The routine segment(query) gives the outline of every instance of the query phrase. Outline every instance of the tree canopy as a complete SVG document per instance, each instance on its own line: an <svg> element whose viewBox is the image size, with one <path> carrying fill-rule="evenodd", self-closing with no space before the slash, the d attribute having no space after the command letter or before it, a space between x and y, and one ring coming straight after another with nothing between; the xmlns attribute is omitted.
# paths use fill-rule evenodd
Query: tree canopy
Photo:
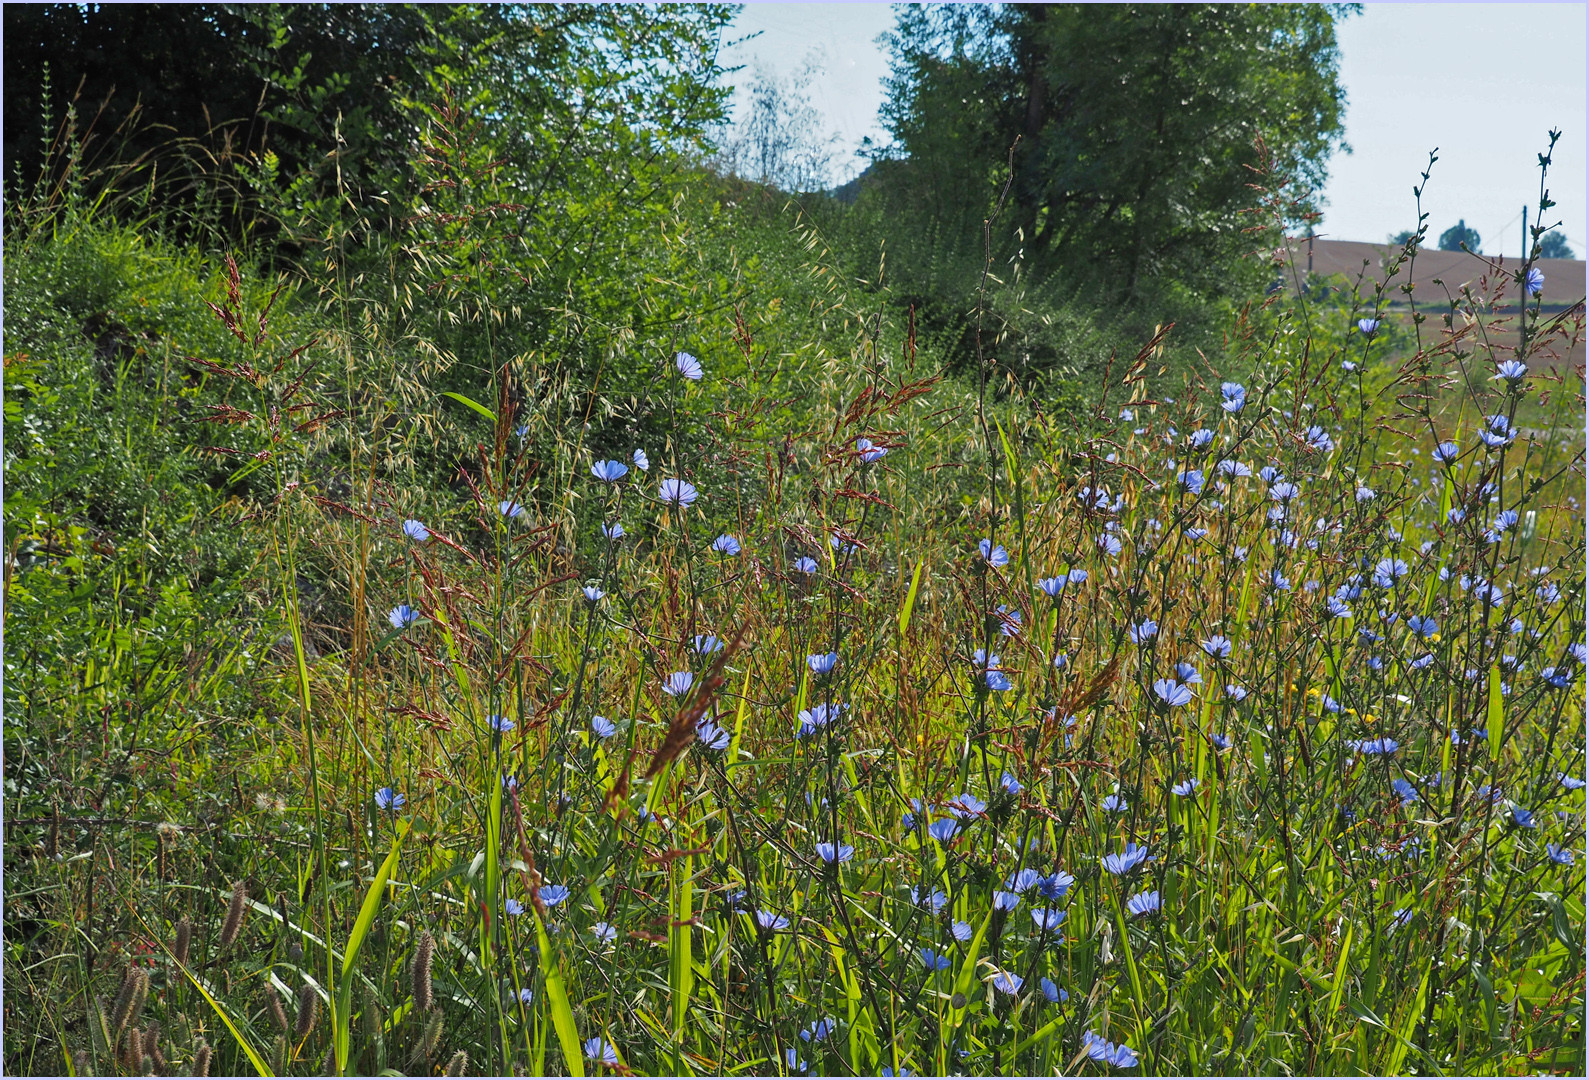
<svg viewBox="0 0 1589 1080"><path fill-rule="evenodd" d="M1438 249L1442 251L1460 251L1465 248L1477 253L1481 247L1481 237L1476 230L1466 225L1464 219L1444 231L1438 238Z"/></svg>
<svg viewBox="0 0 1589 1080"><path fill-rule="evenodd" d="M708 128L721 120L726 99L716 59L720 31L733 12L729 5L608 6L604 5L160 4L44 4L5 7L5 148L8 186L37 184L69 105L77 107L78 139L104 147L123 161L161 155L162 173L172 173L173 147L203 159L207 182L282 183L299 209L363 202L404 190L428 114L444 90L506 135L499 149L525 167L522 178L530 187L583 164L610 171L626 152L649 160L659 146L699 149Z"/></svg>
<svg viewBox="0 0 1589 1080"><path fill-rule="evenodd" d="M980 221L992 205L1007 154L1014 146L1010 199L1030 274L1084 276L1116 299L1133 296L1145 279L1170 273L1204 292L1221 293L1241 254L1255 245L1243 233L1259 139L1294 186L1300 212L1313 207L1331 149L1341 145L1343 105L1334 25L1343 6L1197 4L1147 5L904 6L887 44L893 59L883 117L895 140L893 182L901 211L943 226L922 233L968 235L980 247Z"/></svg>
<svg viewBox="0 0 1589 1080"><path fill-rule="evenodd" d="M1565 235L1555 229L1542 235L1539 240L1541 258L1558 259L1572 259L1576 257Z"/></svg>

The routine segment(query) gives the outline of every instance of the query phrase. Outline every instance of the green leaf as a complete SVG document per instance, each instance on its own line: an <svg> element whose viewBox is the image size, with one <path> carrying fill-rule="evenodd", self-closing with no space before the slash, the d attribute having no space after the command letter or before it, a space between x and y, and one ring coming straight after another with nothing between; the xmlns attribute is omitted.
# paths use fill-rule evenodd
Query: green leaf
<svg viewBox="0 0 1589 1080"><path fill-rule="evenodd" d="M920 559L916 565L908 591L899 615L898 621L900 636L904 636L908 628L921 578L924 562Z"/></svg>
<svg viewBox="0 0 1589 1080"><path fill-rule="evenodd" d="M1487 712L1487 719L1489 746L1492 762L1498 763L1503 741L1503 714L1500 670L1497 662L1491 666L1489 677L1489 694Z"/></svg>
<svg viewBox="0 0 1589 1080"><path fill-rule="evenodd" d="M950 1030L957 1028L963 1022L972 998L971 989L976 982L976 967L985 935L991 923L993 913L992 908L973 937L966 951L965 958L955 980L955 991L967 997L967 1006L952 1010Z"/></svg>
<svg viewBox="0 0 1589 1080"><path fill-rule="evenodd" d="M406 820L399 823L392 840L391 847L369 888L344 950L342 967L337 990L338 1002L335 1017L334 1046L339 1074L345 1073L350 1051L350 1038L352 991L354 969L359 953L377 914L385 888L398 863L401 842L410 827Z"/></svg>
<svg viewBox="0 0 1589 1080"><path fill-rule="evenodd" d="M250 1061L259 1076L266 1077L275 1075L260 1055L244 1037L221 1006L186 966L182 965L180 969L209 1005L232 1035Z"/></svg>
<svg viewBox="0 0 1589 1080"><path fill-rule="evenodd" d="M453 399L480 414L495 424L497 420L496 413L468 397L461 394L449 391L443 391L442 396Z"/></svg>
<svg viewBox="0 0 1589 1080"><path fill-rule="evenodd" d="M682 1041L694 979L692 960L692 937L693 899L692 894L693 856L687 854L683 859L674 863L670 881L670 924L669 928L670 980L673 1008L673 1036L676 1041Z"/></svg>
<svg viewBox="0 0 1589 1080"><path fill-rule="evenodd" d="M565 1058L565 1066L571 1076L584 1077L582 1047L572 1010L564 986L559 965L554 955L539 910L532 906L536 925L537 943L544 963L545 983L555 1031Z"/></svg>
<svg viewBox="0 0 1589 1080"><path fill-rule="evenodd" d="M735 726L726 758L729 768L733 768L737 764L744 723L748 707L748 686L750 678L750 665L747 664L741 689L739 702L736 712Z"/></svg>
<svg viewBox="0 0 1589 1080"><path fill-rule="evenodd" d="M1355 931L1355 926L1349 922L1342 942L1339 957L1331 988L1326 1016L1332 1017L1339 1008L1346 979L1350 949Z"/></svg>

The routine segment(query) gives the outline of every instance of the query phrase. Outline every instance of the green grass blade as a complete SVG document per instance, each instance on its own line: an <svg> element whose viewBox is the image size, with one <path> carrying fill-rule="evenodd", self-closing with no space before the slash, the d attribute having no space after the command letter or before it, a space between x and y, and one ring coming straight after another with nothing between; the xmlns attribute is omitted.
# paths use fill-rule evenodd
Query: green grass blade
<svg viewBox="0 0 1589 1080"><path fill-rule="evenodd" d="M1503 701L1501 689L1502 679L1498 663L1492 664L1489 675L1487 712L1486 719L1488 730L1489 747L1492 763L1498 765L1503 741Z"/></svg>
<svg viewBox="0 0 1589 1080"><path fill-rule="evenodd" d="M955 979L955 991L965 996L967 1000L967 1005L953 1010L950 1026L951 1030L959 1027L964 1020L973 999L972 988L976 982L976 969L984 938L992 920L993 913L991 909L969 943L965 959Z"/></svg>
<svg viewBox="0 0 1589 1080"><path fill-rule="evenodd" d="M535 918L537 941L544 967L546 992L555 1031L565 1058L565 1065L570 1076L584 1077L582 1047L575 1020L565 989L560 968L545 930L544 922L538 910L532 907Z"/></svg>
<svg viewBox="0 0 1589 1080"><path fill-rule="evenodd" d="M1340 1008L1347 973L1350 950L1356 926L1348 922L1331 988L1326 1017L1333 1017Z"/></svg>
<svg viewBox="0 0 1589 1080"><path fill-rule="evenodd" d="M673 1037L676 1044L681 1043L693 987L692 938L693 899L692 894L693 856L686 855L683 859L675 862L669 906L670 910L669 943L670 947L670 986L673 1002Z"/></svg>
<svg viewBox="0 0 1589 1080"><path fill-rule="evenodd" d="M375 920L387 883L398 864L401 842L409 828L407 820L398 824L388 854L371 883L343 952L343 961L337 988L338 1006L335 1014L334 1047L339 1075L345 1073L350 1051L352 989L355 965L363 943Z"/></svg>
<svg viewBox="0 0 1589 1080"><path fill-rule="evenodd" d="M912 580L898 618L899 633L902 639L908 629L918 590L924 565L924 560L918 560L912 576Z"/></svg>
<svg viewBox="0 0 1589 1080"><path fill-rule="evenodd" d="M455 400L483 416L494 424L498 421L495 412L464 395L449 391L443 391L442 396Z"/></svg>
<svg viewBox="0 0 1589 1080"><path fill-rule="evenodd" d="M739 751L749 702L748 695L750 676L750 666L748 662L742 683L736 714L735 725L728 751L725 758L728 768L732 768L738 763Z"/></svg>
<svg viewBox="0 0 1589 1080"><path fill-rule="evenodd" d="M260 1077L267 1077L275 1075L265 1061L242 1034L216 1000L184 964L180 969L209 1005L243 1050Z"/></svg>

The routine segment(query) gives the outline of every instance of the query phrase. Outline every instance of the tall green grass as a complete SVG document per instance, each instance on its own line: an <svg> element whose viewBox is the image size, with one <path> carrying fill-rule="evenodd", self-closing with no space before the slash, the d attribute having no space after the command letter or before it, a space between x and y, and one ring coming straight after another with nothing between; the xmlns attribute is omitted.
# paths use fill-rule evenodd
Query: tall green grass
<svg viewBox="0 0 1589 1080"><path fill-rule="evenodd" d="M679 329L613 354L644 387L649 419L629 425L599 385L536 395L558 377L555 358L494 356L475 386L442 391L399 360L389 324L254 279L232 265L202 280L208 326L161 323L175 370L112 415L130 426L140 399L185 415L192 442L159 453L212 468L202 541L252 552L235 588L178 625L150 620L169 601L139 597L136 617L79 590L120 565L94 549L90 509L48 494L47 455L95 425L56 406L107 392L68 387L75 326L47 330L59 298L44 289L26 342L7 321L7 462L34 503L7 537L7 1064L9 1071L585 1074L1492 1073L1583 1071L1583 460L1581 377L1540 362L1576 325L1534 325L1524 378L1495 377L1513 356L1460 319L1404 340L1366 328L1386 299L1369 288L1338 309L1276 298L1245 313L1208 373L1161 372L1161 340L1112 365L1084 408L1053 415L1011 380L990 329L974 383L944 378L907 333L844 295L828 300L829 336L783 341L778 304L751 309L723 341ZM10 275L72 250L37 238L6 263ZM443 469L426 465L428 444L470 446Z"/></svg>

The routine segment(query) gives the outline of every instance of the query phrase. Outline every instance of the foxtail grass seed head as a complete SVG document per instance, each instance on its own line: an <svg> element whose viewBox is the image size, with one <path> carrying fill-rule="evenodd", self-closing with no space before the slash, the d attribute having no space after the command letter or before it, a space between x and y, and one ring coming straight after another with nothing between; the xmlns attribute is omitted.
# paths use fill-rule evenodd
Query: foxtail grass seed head
<svg viewBox="0 0 1589 1080"><path fill-rule="evenodd" d="M234 884L230 903L221 933L220 944L223 949L232 945L240 934L244 917L247 895L246 884L241 881Z"/></svg>
<svg viewBox="0 0 1589 1080"><path fill-rule="evenodd" d="M275 988L267 985L266 992L267 1009L278 1029L284 1034L288 1033L291 1028L280 998Z"/></svg>
<svg viewBox="0 0 1589 1080"><path fill-rule="evenodd" d="M433 1007L432 966L435 942L429 931L421 931L412 963L412 990L415 1009L422 1014Z"/></svg>
<svg viewBox="0 0 1589 1080"><path fill-rule="evenodd" d="M116 998L112 1014L112 1028L115 1035L120 1035L137 1017L142 1008L144 996L147 989L147 973L140 968L129 966L124 976Z"/></svg>
<svg viewBox="0 0 1589 1080"><path fill-rule="evenodd" d="M128 1071L141 1071L142 1045L142 1038L140 1030L135 1026L129 1029L124 1036L120 1046L119 1060L123 1068Z"/></svg>
<svg viewBox="0 0 1589 1080"><path fill-rule="evenodd" d="M95 995L91 1000L86 1017L94 1050L97 1056L102 1059L110 1057L114 1038L111 1033L103 996Z"/></svg>
<svg viewBox="0 0 1589 1080"><path fill-rule="evenodd" d="M213 1049L205 1042L201 1041L194 1053L191 1075L195 1077L208 1077ZM277 1071L284 1074L285 1069Z"/></svg>
<svg viewBox="0 0 1589 1080"><path fill-rule="evenodd" d="M288 1076L289 1064L288 1056L289 1046L286 1033L276 1035L273 1044L273 1055L272 1060L275 1073L279 1076Z"/></svg>
<svg viewBox="0 0 1589 1080"><path fill-rule="evenodd" d="M435 1054L443 1034L445 1024L443 1012L437 1010L430 1013L427 1019L423 1034L422 1045L425 1053L431 1057Z"/></svg>
<svg viewBox="0 0 1589 1080"><path fill-rule="evenodd" d="M293 1032L294 1042L302 1042L312 1031L317 1023L320 1000L315 988L305 983L297 992L297 1007Z"/></svg>
<svg viewBox="0 0 1589 1080"><path fill-rule="evenodd" d="M152 1062L156 1070L163 1074L166 1070L166 1060L159 1046L160 1024L152 1021L144 1031L142 1039L142 1046L143 1056Z"/></svg>
<svg viewBox="0 0 1589 1080"><path fill-rule="evenodd" d="M445 1075L451 1077L460 1077L465 1075L468 1068L469 1056L467 1050L459 1050L452 1056L446 1068Z"/></svg>
<svg viewBox="0 0 1589 1080"><path fill-rule="evenodd" d="M172 953L177 965L183 967L187 965L192 932L192 924L190 919L185 916L178 922L175 931L175 936Z"/></svg>

